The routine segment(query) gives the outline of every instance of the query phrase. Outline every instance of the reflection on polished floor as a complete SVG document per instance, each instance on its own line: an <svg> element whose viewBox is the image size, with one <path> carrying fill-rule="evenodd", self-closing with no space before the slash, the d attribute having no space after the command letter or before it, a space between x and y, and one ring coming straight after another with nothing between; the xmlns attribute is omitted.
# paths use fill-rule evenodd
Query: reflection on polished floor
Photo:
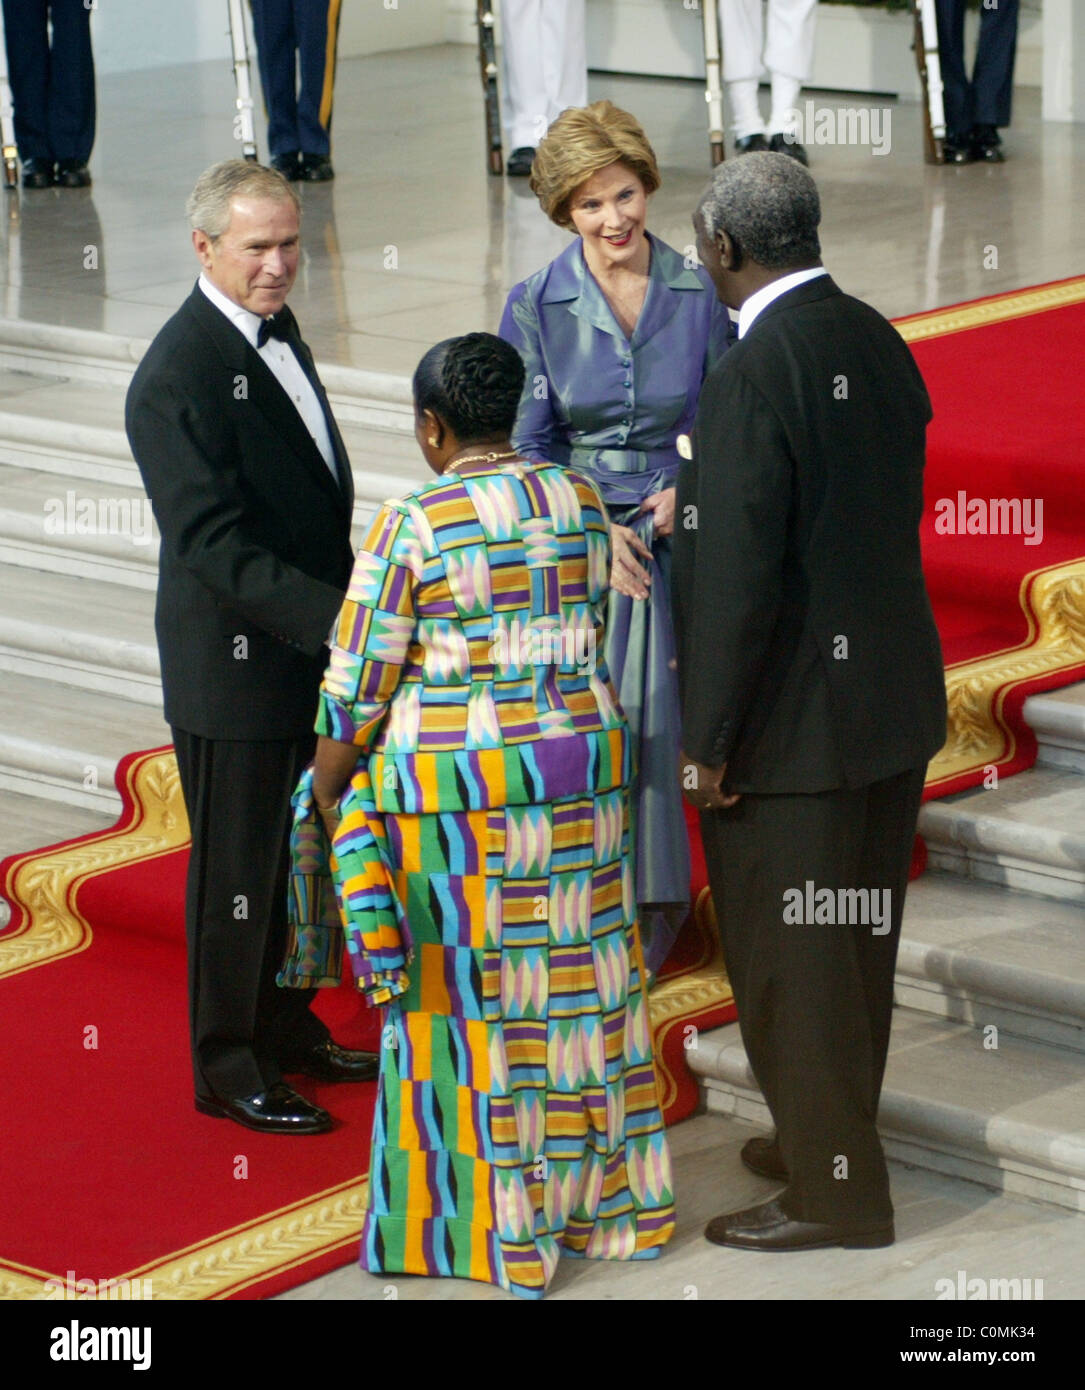
<svg viewBox="0 0 1085 1390"><path fill-rule="evenodd" d="M303 186L305 255L291 302L319 360L400 373L410 372L427 346L454 333L496 327L508 288L561 250L569 235L546 221L525 181L493 178L484 170L482 114L475 53L468 46L445 45L340 62L333 151L338 175L334 184ZM889 152L878 156L870 145L811 146L812 169L822 191L825 261L841 285L892 317L1082 272L1079 232L1085 205L1085 156L1079 127L1041 122L1039 91L1020 89L1003 165L938 168L922 164L918 105L884 99L892 136ZM191 289L196 269L183 216L184 199L202 168L237 151L231 136L232 76L226 63L205 63L102 78L93 189L7 194L1 315L149 338ZM678 248L691 243L690 212L709 174L702 88L694 81L591 75L590 98L608 96L638 115L656 148L665 180L650 207L650 228ZM869 104L883 99L814 94L818 107Z"/></svg>

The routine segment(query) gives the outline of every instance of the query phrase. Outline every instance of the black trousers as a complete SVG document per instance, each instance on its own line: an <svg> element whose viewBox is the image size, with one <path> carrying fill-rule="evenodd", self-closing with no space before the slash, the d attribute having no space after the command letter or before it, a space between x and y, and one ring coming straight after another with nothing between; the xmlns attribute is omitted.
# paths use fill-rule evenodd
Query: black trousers
<svg viewBox="0 0 1085 1390"><path fill-rule="evenodd" d="M90 32L90 12L81 0L2 0L9 75L12 94L15 137L21 159L70 160L88 161L94 142L96 114L95 81ZM50 45L48 24L52 19L52 40Z"/></svg>
<svg viewBox="0 0 1085 1390"><path fill-rule="evenodd" d="M936 7L947 133L959 142L965 139L975 124L1008 127L1011 118L1012 88L1018 24L1019 0L998 0L994 7L981 6L979 38L971 80L967 76L964 51L964 25L967 0L937 0Z"/></svg>
<svg viewBox="0 0 1085 1390"><path fill-rule="evenodd" d="M268 138L271 157L299 152L327 155L330 151L330 140L340 0L251 0L259 70L268 116ZM296 82L300 70L300 91Z"/></svg>
<svg viewBox="0 0 1085 1390"><path fill-rule="evenodd" d="M281 1079L281 1066L297 1053L329 1036L325 1026L310 1010L314 992L279 988L274 981L285 952L290 802L299 775L313 755L316 735L300 741L227 741L206 739L173 727L172 733L192 836L186 903L191 1042L196 1095L238 1098L262 1091Z"/></svg>
<svg viewBox="0 0 1085 1390"><path fill-rule="evenodd" d="M888 1223L892 1216L888 1174L875 1123L890 1035L894 972L912 848L925 771L923 767L864 787L811 794L745 795L731 810L702 813L701 828L722 943L749 1062L774 1118L790 1180L780 1204L793 1219L857 1226ZM854 922L862 896L847 899L839 890L866 888L873 911L866 922Z"/></svg>

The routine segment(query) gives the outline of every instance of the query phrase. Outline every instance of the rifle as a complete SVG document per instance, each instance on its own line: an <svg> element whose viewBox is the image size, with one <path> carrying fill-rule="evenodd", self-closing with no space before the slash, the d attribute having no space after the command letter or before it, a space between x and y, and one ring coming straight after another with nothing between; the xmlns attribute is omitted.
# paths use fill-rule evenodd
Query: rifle
<svg viewBox="0 0 1085 1390"><path fill-rule="evenodd" d="M243 157L250 162L258 162L253 115L253 104L250 75L250 64L247 34L241 0L228 0L228 9L233 65L237 93L236 104L237 114L234 121L235 137L241 139Z"/></svg>
<svg viewBox="0 0 1085 1390"><path fill-rule="evenodd" d="M480 72L485 110L488 171L493 175L501 175L503 171L503 157L494 30L495 21L494 10L496 0L477 0L477 18Z"/></svg>
<svg viewBox="0 0 1085 1390"><path fill-rule="evenodd" d="M924 118L924 156L927 163L944 164L943 146L946 132L935 0L914 0L914 48L923 94Z"/></svg>
<svg viewBox="0 0 1085 1390"><path fill-rule="evenodd" d="M4 186L11 191L17 188L17 150L14 133L12 96L7 71L6 48L2 11L0 11L0 140L4 171Z"/></svg>
<svg viewBox="0 0 1085 1390"><path fill-rule="evenodd" d="M716 166L725 159L724 130L721 78L721 50L718 13L716 0L700 0L703 20L703 34L705 54L706 84L705 98L708 108L709 139L712 165Z"/></svg>

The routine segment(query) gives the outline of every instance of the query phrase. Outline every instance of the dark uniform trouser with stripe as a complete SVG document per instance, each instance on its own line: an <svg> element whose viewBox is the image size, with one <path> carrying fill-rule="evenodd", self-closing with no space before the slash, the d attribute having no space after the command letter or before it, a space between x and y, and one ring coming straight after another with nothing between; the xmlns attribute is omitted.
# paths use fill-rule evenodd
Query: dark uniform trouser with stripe
<svg viewBox="0 0 1085 1390"><path fill-rule="evenodd" d="M186 898L186 921L191 1039L196 1095L238 1098L261 1092L281 1079L280 1062L329 1036L326 1027L309 1009L316 991L279 988L274 981L283 961L287 935L287 889L292 792L315 747L315 735L303 740L239 741L206 739L173 727L172 733L192 836Z"/></svg>
<svg viewBox="0 0 1085 1390"><path fill-rule="evenodd" d="M892 1217L888 1175L875 1123L890 1036L894 969L925 767L863 787L811 794L745 795L731 810L701 814L702 833L725 961L736 1000L742 1037L752 1069L776 1122L782 1156L791 1177L780 1205L793 1219L859 1227L888 1224ZM833 890L837 918L856 915L838 890L866 888L876 916L886 909L882 923L788 921L801 894L798 914L807 919L806 901L822 888Z"/></svg>
<svg viewBox="0 0 1085 1390"><path fill-rule="evenodd" d="M95 137L96 109L95 80L90 31L90 11L78 0L2 0L8 68L13 101L15 137L21 160L40 159L47 161L89 160ZM51 12L53 29L51 47L47 24Z"/></svg>
<svg viewBox="0 0 1085 1390"><path fill-rule="evenodd" d="M296 152L329 155L340 0L251 0L259 70L269 122L268 136L271 158ZM296 85L296 71L300 68L300 92Z"/></svg>

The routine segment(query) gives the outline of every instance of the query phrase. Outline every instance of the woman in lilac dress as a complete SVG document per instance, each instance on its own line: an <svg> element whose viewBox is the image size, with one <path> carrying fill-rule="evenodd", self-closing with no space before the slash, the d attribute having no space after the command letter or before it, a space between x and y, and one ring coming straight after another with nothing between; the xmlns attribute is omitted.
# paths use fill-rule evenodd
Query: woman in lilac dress
<svg viewBox="0 0 1085 1390"><path fill-rule="evenodd" d="M661 184L656 158L638 122L606 100L566 111L551 125L535 156L530 182L550 220L578 234L566 251L510 292L499 332L525 359L526 380L513 437L515 446L530 459L565 464L594 481L610 512L614 553L605 655L633 734L637 769L633 786L637 897L648 973L658 972L689 909L690 864L678 775L679 714L669 602L671 538L675 524L696 524L674 516L674 484L679 462L677 439L691 430L703 376L730 343L730 322L706 272L645 230L647 199Z"/></svg>

